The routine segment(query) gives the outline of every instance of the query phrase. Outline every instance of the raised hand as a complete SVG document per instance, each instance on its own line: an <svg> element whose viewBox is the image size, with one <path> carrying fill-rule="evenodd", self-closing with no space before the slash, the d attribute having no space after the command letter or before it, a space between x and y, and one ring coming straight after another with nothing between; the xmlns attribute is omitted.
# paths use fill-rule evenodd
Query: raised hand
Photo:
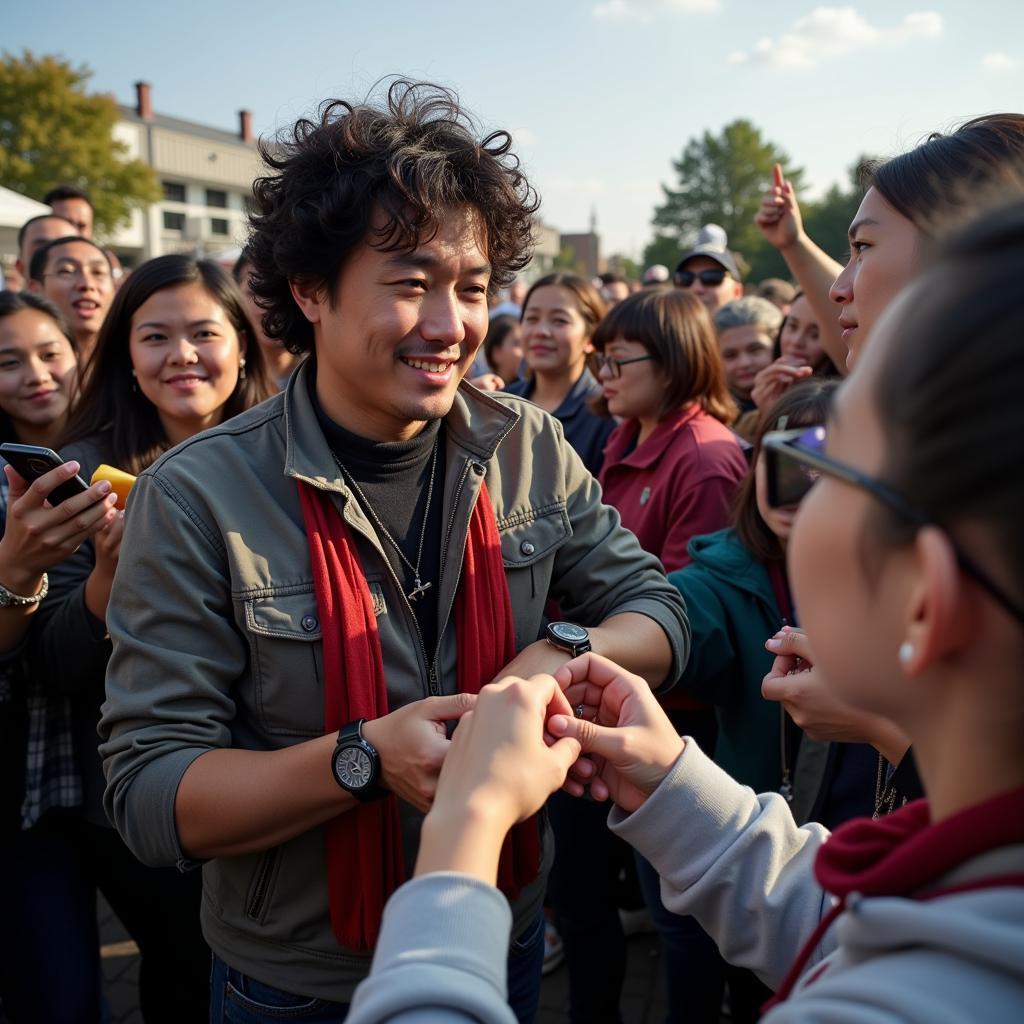
<svg viewBox="0 0 1024 1024"><path fill-rule="evenodd" d="M610 799L625 811L637 810L665 777L682 752L684 744L655 698L647 682L598 654L588 653L571 661L556 671L555 676L569 703L583 715L553 714L548 722L548 731L557 738L568 737L578 740L583 753L594 760L596 773L590 784L591 795L598 800ZM565 787L571 792L582 793L582 785L570 779Z"/></svg>
<svg viewBox="0 0 1024 1024"><path fill-rule="evenodd" d="M812 376L814 368L803 365L794 365L781 358L768 365L756 375L751 392L751 399L758 408L763 411L773 404L794 383Z"/></svg>
<svg viewBox="0 0 1024 1024"><path fill-rule="evenodd" d="M802 220L797 200L791 183L784 177L780 163L773 166L773 182L771 188L765 193L759 210L754 219L766 240L777 249L784 250L796 243L803 231Z"/></svg>

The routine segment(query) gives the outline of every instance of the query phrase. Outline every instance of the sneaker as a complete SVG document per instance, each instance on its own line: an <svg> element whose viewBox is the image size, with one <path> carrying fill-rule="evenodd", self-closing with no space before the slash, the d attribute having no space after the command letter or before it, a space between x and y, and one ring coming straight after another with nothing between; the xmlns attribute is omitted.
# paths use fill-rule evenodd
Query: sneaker
<svg viewBox="0 0 1024 1024"><path fill-rule="evenodd" d="M553 922L545 921L544 954L542 970L542 975L547 975L555 970L563 963L565 956L563 942Z"/></svg>

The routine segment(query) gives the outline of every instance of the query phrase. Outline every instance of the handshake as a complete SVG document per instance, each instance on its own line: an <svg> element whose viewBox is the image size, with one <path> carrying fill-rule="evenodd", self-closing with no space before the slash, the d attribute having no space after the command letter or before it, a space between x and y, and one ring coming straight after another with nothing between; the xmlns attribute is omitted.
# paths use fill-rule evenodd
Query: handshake
<svg viewBox="0 0 1024 1024"><path fill-rule="evenodd" d="M440 870L462 870L492 882L499 848L509 827L535 814L559 787L579 797L588 789L594 800L610 800L628 813L637 809L671 770L685 746L644 680L597 654L587 653L558 668L553 675L542 674L526 679L510 676L483 687L472 708L462 715L441 768L431 809L425 820L416 874Z"/></svg>

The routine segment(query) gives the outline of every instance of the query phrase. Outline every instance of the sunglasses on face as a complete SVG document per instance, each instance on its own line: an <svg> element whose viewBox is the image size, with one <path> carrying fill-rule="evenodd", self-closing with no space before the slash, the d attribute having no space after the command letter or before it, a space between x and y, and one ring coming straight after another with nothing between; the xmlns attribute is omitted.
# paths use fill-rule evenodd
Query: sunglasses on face
<svg viewBox="0 0 1024 1024"><path fill-rule="evenodd" d="M689 288L698 278L704 286L713 287L720 285L728 272L723 269L710 268L696 272L684 270L674 272L673 280L676 285L683 288Z"/></svg>
<svg viewBox="0 0 1024 1024"><path fill-rule="evenodd" d="M826 430L823 426L769 432L761 439L765 463L768 503L775 508L791 508L799 505L814 484L822 475L831 476L868 492L903 520L919 528L931 526L944 530L954 551L960 568L1017 620L1024 623L1024 611L1010 595L984 571L947 531L887 484L825 454Z"/></svg>

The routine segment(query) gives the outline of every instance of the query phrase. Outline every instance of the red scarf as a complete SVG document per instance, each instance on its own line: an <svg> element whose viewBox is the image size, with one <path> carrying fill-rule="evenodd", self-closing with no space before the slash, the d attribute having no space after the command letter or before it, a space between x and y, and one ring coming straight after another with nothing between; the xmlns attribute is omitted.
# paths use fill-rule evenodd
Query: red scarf
<svg viewBox="0 0 1024 1024"><path fill-rule="evenodd" d="M300 481L298 487L308 539L315 591L323 638L324 724L329 733L359 718L374 720L389 712L381 648L373 603L350 531L327 493ZM325 824L329 904L333 931L342 947L360 950L374 949L386 900L405 879L398 799L393 796L360 805ZM487 487L483 484L471 518L460 580L454 604L457 651L457 684L460 692L477 693L515 657L513 616L496 523ZM538 823L533 818L514 827L503 847L498 876L499 886L511 901L539 872L540 857Z"/></svg>
<svg viewBox="0 0 1024 1024"><path fill-rule="evenodd" d="M773 999L765 1005L764 1010L786 999L792 992L815 948L846 905L846 898L853 893L868 896L901 896L924 901L958 892L1001 886L1023 886L1024 876L1019 873L967 882L956 886L936 888L936 882L962 864L987 851L1024 842L1024 790L1014 790L964 810L932 825L927 800L918 800L879 820L855 819L839 827L817 853L814 874L823 888L840 899L822 919L804 946ZM824 971L820 968L811 981Z"/></svg>

